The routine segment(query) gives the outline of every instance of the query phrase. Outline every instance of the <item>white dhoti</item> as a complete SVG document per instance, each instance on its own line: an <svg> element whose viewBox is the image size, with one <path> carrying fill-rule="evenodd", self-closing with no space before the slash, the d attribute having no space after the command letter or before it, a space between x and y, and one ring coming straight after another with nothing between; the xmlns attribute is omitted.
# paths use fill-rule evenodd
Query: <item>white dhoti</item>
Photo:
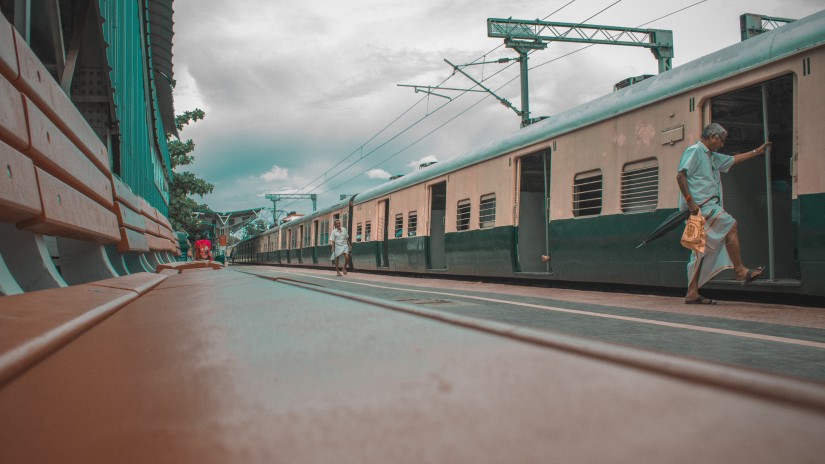
<svg viewBox="0 0 825 464"><path fill-rule="evenodd" d="M728 254L725 244L725 238L736 223L735 219L726 212L720 205L710 204L702 207L702 213L705 217L706 247L704 253L692 252L687 266L688 282L691 282L698 272L698 286L700 287L719 273L724 270L733 268L733 264Z"/></svg>
<svg viewBox="0 0 825 464"><path fill-rule="evenodd" d="M333 260L338 257L345 253L349 253L349 248L347 243L340 244L336 242L334 248L332 258Z"/></svg>
<svg viewBox="0 0 825 464"><path fill-rule="evenodd" d="M331 262L343 254L349 253L348 234L347 229L342 227L341 229L334 228L330 235L330 241L332 245L332 249Z"/></svg>

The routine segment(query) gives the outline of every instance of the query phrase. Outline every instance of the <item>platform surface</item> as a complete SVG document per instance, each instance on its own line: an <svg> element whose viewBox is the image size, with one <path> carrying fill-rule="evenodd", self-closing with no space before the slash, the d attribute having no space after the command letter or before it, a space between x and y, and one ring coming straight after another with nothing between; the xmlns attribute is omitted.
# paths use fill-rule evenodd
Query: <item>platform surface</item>
<svg viewBox="0 0 825 464"><path fill-rule="evenodd" d="M231 267L223 271L193 270L175 275L0 388L0 463L77 463L104 462L140 463L316 462L321 463L524 462L748 462L820 462L825 452L825 402L809 407L765 398L552 348L453 323L447 323L397 310L236 272Z"/></svg>

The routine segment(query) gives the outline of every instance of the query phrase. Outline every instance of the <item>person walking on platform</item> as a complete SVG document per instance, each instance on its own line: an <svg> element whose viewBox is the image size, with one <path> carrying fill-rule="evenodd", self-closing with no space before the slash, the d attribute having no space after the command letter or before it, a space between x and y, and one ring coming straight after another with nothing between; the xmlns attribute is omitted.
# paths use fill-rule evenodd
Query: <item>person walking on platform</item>
<svg viewBox="0 0 825 464"><path fill-rule="evenodd" d="M213 257L211 249L212 247L211 241L202 235L199 240L196 241L194 247L194 260L207 260L207 258L210 263L213 259Z"/></svg>
<svg viewBox="0 0 825 464"><path fill-rule="evenodd" d="M336 271L338 276L342 275L339 269L339 258L343 255L344 259L343 270L343 274L346 275L348 266L350 262L350 253L351 247L350 238L347 229L341 226L341 221L336 219L334 222L334 227L330 235L330 243L333 249L332 258L335 264Z"/></svg>
<svg viewBox="0 0 825 464"><path fill-rule="evenodd" d="M693 252L687 266L688 288L685 300L685 304L715 304L716 302L699 294L699 288L721 271L733 268L737 280L747 283L759 278L764 270L764 266L750 269L743 265L742 261L736 220L724 210L720 173L726 173L733 166L765 153L772 143L768 142L753 150L732 156L722 154L715 152L723 147L728 134L722 126L716 123L710 123L701 132L701 140L686 149L681 157L676 178L681 195L679 202L680 210L688 209L691 214L702 214L705 218L706 248L704 253Z"/></svg>

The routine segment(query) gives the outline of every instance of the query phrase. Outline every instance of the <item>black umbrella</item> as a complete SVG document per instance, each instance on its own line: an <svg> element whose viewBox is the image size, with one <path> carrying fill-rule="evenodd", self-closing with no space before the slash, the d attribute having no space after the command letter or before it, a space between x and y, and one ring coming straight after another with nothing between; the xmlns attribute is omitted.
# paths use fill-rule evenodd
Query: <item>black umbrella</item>
<svg viewBox="0 0 825 464"><path fill-rule="evenodd" d="M684 222L690 216L690 211L686 209L682 211L677 211L672 214L663 222L649 234L649 235L641 244L636 247L637 249L650 242L664 235ZM701 204L700 206L704 206L709 201L713 199L719 200L717 196L713 196Z"/></svg>

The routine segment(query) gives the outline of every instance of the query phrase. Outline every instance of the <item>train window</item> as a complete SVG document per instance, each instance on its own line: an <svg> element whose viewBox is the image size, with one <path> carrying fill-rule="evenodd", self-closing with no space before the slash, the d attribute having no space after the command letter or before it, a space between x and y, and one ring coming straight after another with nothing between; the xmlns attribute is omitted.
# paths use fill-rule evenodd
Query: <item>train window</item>
<svg viewBox="0 0 825 464"><path fill-rule="evenodd" d="M348 216L346 213L342 215L342 227L346 228L350 227L348 225Z"/></svg>
<svg viewBox="0 0 825 464"><path fill-rule="evenodd" d="M356 237L356 242L361 242L362 240L362 225L361 223L357 223L356 230L356 234L355 239Z"/></svg>
<svg viewBox="0 0 825 464"><path fill-rule="evenodd" d="M412 237L416 236L417 232L417 211L411 211L408 216L408 237Z"/></svg>
<svg viewBox="0 0 825 464"><path fill-rule="evenodd" d="M304 228L304 232L303 243L302 247L308 247L312 245L311 242L311 223L307 223L307 224Z"/></svg>
<svg viewBox="0 0 825 464"><path fill-rule="evenodd" d="M403 214L397 214L395 218L395 222L394 237L399 238L403 236Z"/></svg>
<svg viewBox="0 0 825 464"><path fill-rule="evenodd" d="M280 231L281 239L281 243L280 248L283 250L287 248L286 243L286 234L284 230L282 230Z"/></svg>
<svg viewBox="0 0 825 464"><path fill-rule="evenodd" d="M644 161L629 163L624 166L621 177L621 208L624 213L647 212L655 210L658 204L658 194L659 172L658 161L655 159L644 160Z"/></svg>
<svg viewBox="0 0 825 464"><path fill-rule="evenodd" d="M601 214L602 204L602 174L600 169L577 174L574 179L573 192L573 213L574 217L597 215Z"/></svg>
<svg viewBox="0 0 825 464"><path fill-rule="evenodd" d="M290 229L288 230L290 237L290 248L293 249L297 248L296 245L296 234L294 229Z"/></svg>
<svg viewBox="0 0 825 464"><path fill-rule="evenodd" d="M370 241L371 239L371 222L367 221L365 224L365 228L364 241Z"/></svg>
<svg viewBox="0 0 825 464"><path fill-rule="evenodd" d="M319 239L320 243L317 245L326 245L329 241L329 219L320 222Z"/></svg>
<svg viewBox="0 0 825 464"><path fill-rule="evenodd" d="M496 200L495 193L481 196L479 212L479 228L487 228L495 226Z"/></svg>
<svg viewBox="0 0 825 464"><path fill-rule="evenodd" d="M469 199L466 199L458 201L457 206L457 217L456 230L459 231L468 230L470 224L471 204Z"/></svg>

